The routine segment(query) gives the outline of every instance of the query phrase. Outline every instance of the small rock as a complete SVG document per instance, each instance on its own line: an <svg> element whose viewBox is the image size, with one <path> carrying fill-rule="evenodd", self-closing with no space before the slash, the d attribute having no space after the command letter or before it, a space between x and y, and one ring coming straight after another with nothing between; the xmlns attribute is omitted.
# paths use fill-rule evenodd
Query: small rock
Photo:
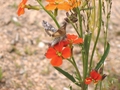
<svg viewBox="0 0 120 90"><path fill-rule="evenodd" d="M64 86L63 90L71 90L69 89L65 87Z"/></svg>
<svg viewBox="0 0 120 90"><path fill-rule="evenodd" d="M7 51L10 53L14 52L16 49L15 47L10 47Z"/></svg>
<svg viewBox="0 0 120 90"><path fill-rule="evenodd" d="M3 57L3 53L0 54L0 59L4 58Z"/></svg>
<svg viewBox="0 0 120 90"><path fill-rule="evenodd" d="M40 48L42 48L46 45L42 42L39 42L38 47Z"/></svg>
<svg viewBox="0 0 120 90"><path fill-rule="evenodd" d="M14 41L13 39L11 42L11 45L15 45L16 43L15 39Z"/></svg>
<svg viewBox="0 0 120 90"><path fill-rule="evenodd" d="M16 42L18 42L20 38L19 32L18 34L17 32L15 39Z"/></svg>
<svg viewBox="0 0 120 90"><path fill-rule="evenodd" d="M21 75L25 73L27 71L25 69L21 69L19 72L20 75L21 73Z"/></svg>
<svg viewBox="0 0 120 90"><path fill-rule="evenodd" d="M18 33L17 33L14 39L14 40L11 41L11 45L16 45L19 41L20 37Z"/></svg>
<svg viewBox="0 0 120 90"><path fill-rule="evenodd" d="M12 19L14 22L18 22L18 19L15 17L14 17Z"/></svg>

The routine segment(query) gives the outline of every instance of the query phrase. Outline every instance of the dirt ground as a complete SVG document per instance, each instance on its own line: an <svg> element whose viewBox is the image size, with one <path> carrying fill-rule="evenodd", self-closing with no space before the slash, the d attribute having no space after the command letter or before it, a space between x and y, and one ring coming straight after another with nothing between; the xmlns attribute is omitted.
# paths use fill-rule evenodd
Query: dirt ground
<svg viewBox="0 0 120 90"><path fill-rule="evenodd" d="M47 15L47 14L42 11L36 11L26 10L25 14L19 17L18 17L16 13L17 9L17 5L19 4L20 0L10 0L6 1L4 0L0 0L0 67L2 68L3 72L3 78L1 82L0 80L0 90L52 90L52 89L49 88L54 88L53 90L68 90L69 85L73 85L76 88L74 84L61 74L56 71L49 63L48 59L46 59L44 55L48 47L46 44L46 42L52 39L47 35L43 29L41 24L42 20L51 21L51 20ZM112 73L116 75L120 75L120 4L119 6L120 1L118 0L113 0L111 17L109 27L109 36L108 40L110 43L111 47L109 55L106 61L105 67L107 71L105 72L108 74ZM71 67L70 65L65 65L69 63L67 62L66 62L61 66L65 69L69 71ZM36 4L36 0L32 0L33 5L34 4ZM58 22L62 22L60 18ZM118 90L116 89L110 89L113 90ZM31 3L29 0L28 3ZM74 90L78 90L79 89L74 89ZM73 32L72 30L69 32Z"/></svg>

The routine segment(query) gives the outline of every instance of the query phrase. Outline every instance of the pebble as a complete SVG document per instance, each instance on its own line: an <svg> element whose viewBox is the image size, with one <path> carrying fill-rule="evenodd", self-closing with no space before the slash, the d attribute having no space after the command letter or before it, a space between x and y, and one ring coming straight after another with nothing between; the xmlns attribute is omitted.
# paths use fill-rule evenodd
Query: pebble
<svg viewBox="0 0 120 90"><path fill-rule="evenodd" d="M2 59L4 57L3 54L0 54L0 59Z"/></svg>
<svg viewBox="0 0 120 90"><path fill-rule="evenodd" d="M20 38L19 32L18 34L17 32L15 39L16 42L18 42Z"/></svg>
<svg viewBox="0 0 120 90"><path fill-rule="evenodd" d="M71 90L69 89L65 87L64 86L63 90Z"/></svg>
<svg viewBox="0 0 120 90"><path fill-rule="evenodd" d="M26 71L25 69L21 69L19 72L20 75L24 74Z"/></svg>
<svg viewBox="0 0 120 90"><path fill-rule="evenodd" d="M12 19L14 22L18 22L18 21L17 17L12 17Z"/></svg>
<svg viewBox="0 0 120 90"><path fill-rule="evenodd" d="M38 47L40 48L42 48L46 45L42 42L39 42Z"/></svg>

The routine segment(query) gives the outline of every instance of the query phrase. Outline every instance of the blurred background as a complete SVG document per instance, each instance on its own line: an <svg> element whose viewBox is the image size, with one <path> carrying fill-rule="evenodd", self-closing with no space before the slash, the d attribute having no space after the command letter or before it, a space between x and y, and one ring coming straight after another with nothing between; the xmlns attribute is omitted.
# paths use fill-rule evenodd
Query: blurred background
<svg viewBox="0 0 120 90"><path fill-rule="evenodd" d="M45 58L45 54L48 47L47 42L52 39L45 33L45 32L42 26L42 20L45 20L49 22L54 25L54 22L52 22L50 17L42 10L41 11L29 10L25 9L25 14L19 17L18 17L16 13L17 11L17 7L21 0L0 0L0 90L69 90L69 85L72 85L74 90L78 90L78 89L74 84L61 74L56 71L49 63L49 60ZM108 40L110 43L111 47L110 52L105 63L105 71L104 73L108 75L104 82L104 90L120 90L120 4L119 6L120 1L118 0L113 0L112 7L111 18L109 23ZM71 64L70 66L66 60L65 63L60 67L62 67L69 72L72 72L72 69ZM27 4L38 5L38 3L34 0L28 0ZM62 14L58 20L61 24L62 23L62 19L60 18L64 18ZM74 30L70 29L70 26L68 26L69 30L70 33L74 33ZM75 53L77 55L79 51L76 48ZM80 63L81 66L81 62L77 62Z"/></svg>

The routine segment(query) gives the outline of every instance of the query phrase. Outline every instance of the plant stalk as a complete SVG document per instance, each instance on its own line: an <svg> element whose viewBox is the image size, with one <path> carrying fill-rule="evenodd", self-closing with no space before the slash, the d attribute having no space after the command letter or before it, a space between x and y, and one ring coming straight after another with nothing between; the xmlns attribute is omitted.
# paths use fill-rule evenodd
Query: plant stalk
<svg viewBox="0 0 120 90"><path fill-rule="evenodd" d="M92 68L92 63L94 54L96 47L99 37L101 29L102 16L102 2L103 1L99 0L99 23L97 36L95 41L94 46L92 52L92 54L90 60L89 72L89 74Z"/></svg>

